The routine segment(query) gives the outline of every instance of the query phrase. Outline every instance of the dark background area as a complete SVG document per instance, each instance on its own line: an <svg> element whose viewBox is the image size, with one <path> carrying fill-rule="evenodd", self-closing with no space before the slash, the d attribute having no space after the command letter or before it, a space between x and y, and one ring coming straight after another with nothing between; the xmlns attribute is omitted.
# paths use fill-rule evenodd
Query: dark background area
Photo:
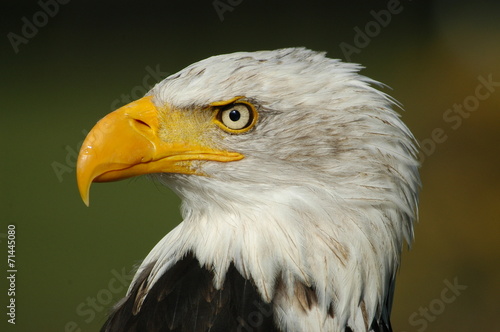
<svg viewBox="0 0 500 332"><path fill-rule="evenodd" d="M500 84L500 7L497 1L400 1L396 11L381 25L373 15L391 7L396 1L162 1L152 2L130 1L73 1L45 8L37 1L3 1L0 10L3 33L1 42L0 199L0 330L7 331L96 331L104 321L107 310L126 292L131 270L169 230L181 221L178 209L180 202L170 191L144 177L92 187L90 208L85 207L78 194L75 178L75 158L82 140L98 119L130 100L138 98L158 80L208 56L243 50L248 51L295 46L327 51L329 56L364 64L363 74L389 85L384 90L401 102L404 108L403 119L421 143L423 191L421 195L420 220L416 227L416 240L411 251L405 252L398 280L392 318L394 331L493 331L498 329L500 284L499 247ZM17 225L16 325L7 324L7 224ZM487 89L478 87L486 80L497 82ZM218 13L213 3L232 8ZM475 96L478 89L489 94L480 100ZM364 39L358 35L367 28L370 35ZM462 113L453 113L454 104L463 109ZM357 47L356 52L345 52L346 47Z"/></svg>

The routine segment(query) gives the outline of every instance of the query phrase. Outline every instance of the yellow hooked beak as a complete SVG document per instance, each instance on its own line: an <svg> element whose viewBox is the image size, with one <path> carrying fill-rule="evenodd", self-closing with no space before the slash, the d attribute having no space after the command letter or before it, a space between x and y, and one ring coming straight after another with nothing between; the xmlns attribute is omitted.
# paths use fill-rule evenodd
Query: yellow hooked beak
<svg viewBox="0 0 500 332"><path fill-rule="evenodd" d="M89 191L92 182L103 182L114 181L144 174L157 173L170 173L197 174L191 166L191 161L198 160L226 162L239 160L245 157L238 153L218 150L212 148L198 136L201 129L197 131L192 129L204 126L197 126L196 119L191 119L186 116L169 116L168 112L173 113L180 111L165 109L160 113L152 101L152 97L148 96L131 103L109 114L96 124L84 141L79 154L77 164L77 181L81 197L86 205L89 206ZM159 134L160 124L160 116L164 116L170 123L165 123L166 130L162 130L162 139ZM192 121L186 126L187 121ZM186 131L182 132L185 125Z"/></svg>

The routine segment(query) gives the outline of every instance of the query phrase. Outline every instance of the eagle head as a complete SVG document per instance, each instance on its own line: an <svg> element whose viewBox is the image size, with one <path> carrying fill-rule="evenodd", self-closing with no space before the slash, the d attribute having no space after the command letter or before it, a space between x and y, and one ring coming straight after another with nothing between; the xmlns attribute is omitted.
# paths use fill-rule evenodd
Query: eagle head
<svg viewBox="0 0 500 332"><path fill-rule="evenodd" d="M291 48L272 51L244 52L215 56L193 64L160 82L142 98L115 111L98 122L86 139L80 152L77 170L78 184L83 200L88 204L90 184L149 174L181 196L183 221L157 244L138 269L126 297L117 307L102 330L151 331L245 331L256 304L269 307L261 324L252 331L391 331L389 319L397 271L404 242L411 243L417 207L419 182L416 142L393 108L394 100L372 87L376 82L358 74L361 66L327 58L324 54L301 48Z"/></svg>

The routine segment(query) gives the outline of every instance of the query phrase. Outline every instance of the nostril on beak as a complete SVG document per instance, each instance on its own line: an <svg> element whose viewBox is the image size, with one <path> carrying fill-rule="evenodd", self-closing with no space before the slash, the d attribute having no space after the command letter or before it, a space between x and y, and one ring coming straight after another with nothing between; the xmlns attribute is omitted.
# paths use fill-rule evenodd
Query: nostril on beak
<svg viewBox="0 0 500 332"><path fill-rule="evenodd" d="M150 129L151 129L151 126L145 122L141 120L137 119L134 119L134 120L137 124L145 126Z"/></svg>

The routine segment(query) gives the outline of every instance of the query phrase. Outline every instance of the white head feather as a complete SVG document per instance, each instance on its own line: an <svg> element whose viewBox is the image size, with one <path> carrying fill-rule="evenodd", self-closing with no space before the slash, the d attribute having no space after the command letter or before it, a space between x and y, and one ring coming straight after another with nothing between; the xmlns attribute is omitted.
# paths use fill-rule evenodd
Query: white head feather
<svg viewBox="0 0 500 332"><path fill-rule="evenodd" d="M208 177L171 174L157 176L181 196L184 221L162 239L145 260L142 266L156 262L149 280L149 286L188 252L193 252L201 264L215 271L215 286L220 288L231 261L243 276L252 279L265 300L274 302L279 325L291 331L343 331L347 323L354 331L365 330L373 319L388 319L390 313L395 274L398 266L404 239L410 245L417 206L419 181L414 137L392 109L393 103L389 97L370 86L375 82L357 73L361 66L327 58L323 54L300 48L247 53L243 52L212 57L196 63L162 81L149 92L157 106L166 104L183 109L196 109L217 101L243 95L259 109L259 121L253 130L241 135L226 135L219 142L221 148L242 153L245 159L229 163L206 162L197 165ZM307 314L297 310L293 292L295 281L315 288L319 305ZM275 287L278 278L282 279L287 292L276 294ZM334 310L334 319L327 314L328 310Z"/></svg>

